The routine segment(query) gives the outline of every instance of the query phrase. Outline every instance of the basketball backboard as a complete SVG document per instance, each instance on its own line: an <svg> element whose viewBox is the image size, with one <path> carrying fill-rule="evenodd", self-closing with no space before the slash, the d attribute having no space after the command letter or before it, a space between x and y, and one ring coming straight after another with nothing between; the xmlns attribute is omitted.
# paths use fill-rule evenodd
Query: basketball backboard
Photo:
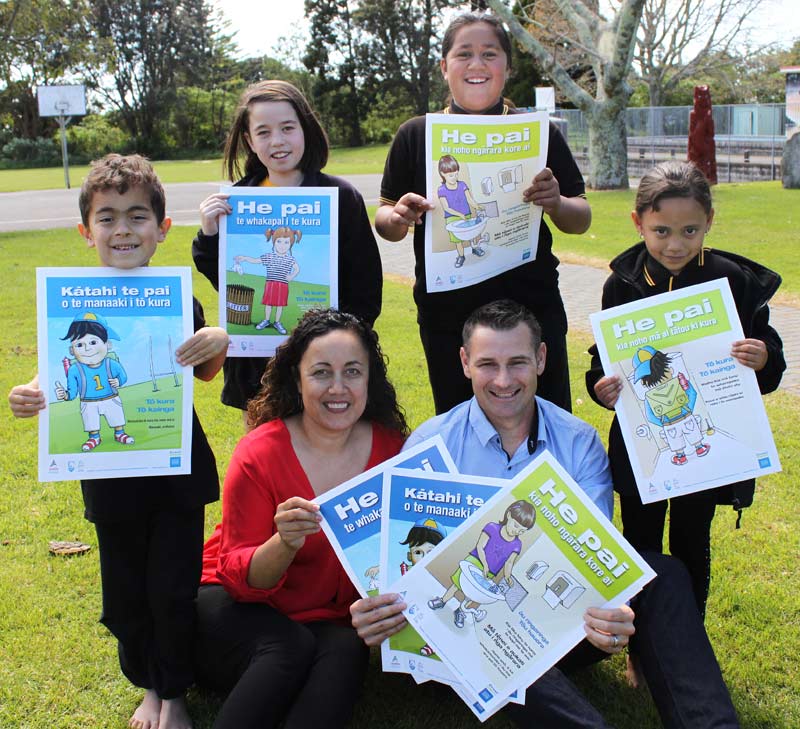
<svg viewBox="0 0 800 729"><path fill-rule="evenodd" d="M37 93L40 117L61 117L86 115L85 85L54 85L37 87Z"/></svg>

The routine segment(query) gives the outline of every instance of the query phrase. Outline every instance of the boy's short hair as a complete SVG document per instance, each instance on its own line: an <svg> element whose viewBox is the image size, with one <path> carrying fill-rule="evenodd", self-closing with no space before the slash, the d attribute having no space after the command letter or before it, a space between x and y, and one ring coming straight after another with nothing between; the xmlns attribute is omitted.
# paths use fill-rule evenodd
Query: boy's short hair
<svg viewBox="0 0 800 729"><path fill-rule="evenodd" d="M147 191L152 209L159 225L164 221L166 204L164 189L150 161L141 155L123 155L112 153L92 162L90 170L81 187L79 198L79 205L82 223L89 228L89 217L92 201L95 193L110 189L116 190L120 194L124 194L132 187L142 187Z"/></svg>
<svg viewBox="0 0 800 729"><path fill-rule="evenodd" d="M530 330L534 348L537 351L542 341L542 332L540 324L532 312L526 307L509 299L500 299L482 306L472 312L464 323L462 331L462 343L466 350L475 327L484 326L496 331L510 331L520 324L525 324Z"/></svg>

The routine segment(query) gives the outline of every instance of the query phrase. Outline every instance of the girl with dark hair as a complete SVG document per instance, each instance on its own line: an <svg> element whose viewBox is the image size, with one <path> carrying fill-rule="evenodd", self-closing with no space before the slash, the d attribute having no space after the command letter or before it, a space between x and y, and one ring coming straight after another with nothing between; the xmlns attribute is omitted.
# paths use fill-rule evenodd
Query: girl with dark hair
<svg viewBox="0 0 800 729"><path fill-rule="evenodd" d="M346 180L321 173L328 160L328 139L314 112L301 92L291 84L277 80L267 80L251 85L242 94L226 143L223 162L227 177L238 186L338 187L339 193L338 216L338 274L339 308L354 314L372 324L380 313L382 296L382 268L379 254L362 196ZM225 193L213 193L200 204L201 226L193 242L192 252L196 267L218 290L219 218L232 212ZM224 365L223 403L246 411L248 400L257 393L267 359L260 357L227 358ZM266 319L261 328L272 326L280 333L283 328L279 320L272 322Z"/></svg>
<svg viewBox="0 0 800 729"><path fill-rule="evenodd" d="M641 178L631 218L643 241L624 251L609 263L612 273L603 286L602 305L603 309L720 278L728 279L746 339L732 343L731 355L742 365L753 368L762 394L776 390L786 367L781 339L769 323L768 302L780 284L781 276L759 264L731 252L703 247L714 218L710 185L701 171L691 163L672 161L656 165ZM638 550L662 552L664 527L669 504L669 548L672 555L682 560L689 571L698 609L704 616L711 575L710 528L717 504L732 504L737 511L752 504L755 483L753 479L648 504L642 503L616 416L609 433L609 457L615 490L619 492L624 537ZM591 347L592 365L586 376L587 391L597 403L613 409L623 385L618 376L604 376L596 345ZM680 465L707 454L710 446L699 439L685 456L682 451L673 456L673 463ZM643 363L642 370L654 385L665 362L655 357ZM692 386L686 381L681 385L685 391ZM645 347L649 355L657 351L651 347Z"/></svg>
<svg viewBox="0 0 800 729"><path fill-rule="evenodd" d="M229 694L214 725L217 729L251 727L340 727L347 724L366 669L369 651L350 624L349 607L359 597L322 531L314 498L398 453L408 429L391 383L387 380L385 360L372 327L351 315L330 309L309 311L267 365L260 393L249 402L251 432L243 437L234 452L225 477L222 521L205 546L201 586L198 596L197 674L200 683Z"/></svg>
<svg viewBox="0 0 800 729"><path fill-rule="evenodd" d="M475 285L448 292L428 292L425 281L424 213L433 210L437 201L426 200L425 119L424 115L405 122L397 132L386 160L375 227L386 240L399 241L414 227L415 277L414 296L418 312L418 322L437 413L443 413L472 396L469 381L465 378L459 356L462 326L470 312L482 305L501 298L510 298L530 309L541 323L548 354L548 367L539 381L538 394L566 409L571 409L566 341L567 321L558 286L557 258L552 254L552 235L544 219L541 224L536 259ZM516 113L503 98L503 88L510 72L511 42L500 21L492 15L467 13L454 18L444 34L440 67L450 91L450 100L443 112L453 114L503 115ZM523 192L522 201L540 205L556 227L564 233L584 233L592 220L583 178L561 133L551 123L546 167ZM474 255L482 255L483 248L472 248ZM463 255L460 250L457 263L463 265Z"/></svg>

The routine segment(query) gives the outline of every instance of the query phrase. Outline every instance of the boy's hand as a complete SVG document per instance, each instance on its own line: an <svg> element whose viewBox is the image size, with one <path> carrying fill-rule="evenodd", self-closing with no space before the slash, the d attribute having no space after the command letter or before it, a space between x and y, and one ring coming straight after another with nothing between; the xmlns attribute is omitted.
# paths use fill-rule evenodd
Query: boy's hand
<svg viewBox="0 0 800 729"><path fill-rule="evenodd" d="M559 184L553 173L549 168L545 168L538 174L534 178L532 185L523 191L523 200L526 202L531 202L542 207L545 212L552 216L558 212L561 204L561 197Z"/></svg>
<svg viewBox="0 0 800 729"><path fill-rule="evenodd" d="M599 379L594 386L594 391L598 399L603 405L609 409L613 409L618 399L623 387L621 380L616 374L611 376L605 376Z"/></svg>
<svg viewBox="0 0 800 729"><path fill-rule="evenodd" d="M191 337L178 347L176 351L176 359L181 366L191 366L195 367L227 351L229 338L224 329L217 327L205 327L200 329Z"/></svg>
<svg viewBox="0 0 800 729"><path fill-rule="evenodd" d="M202 233L208 236L219 234L219 216L232 213L232 208L228 202L229 195L221 193L214 193L200 203L201 227Z"/></svg>
<svg viewBox="0 0 800 729"><path fill-rule="evenodd" d="M767 363L768 353L764 342L757 339L746 339L733 342L731 350L731 354L739 363L756 371L762 370Z"/></svg>
<svg viewBox="0 0 800 729"><path fill-rule="evenodd" d="M62 401L66 401L68 398L68 393L64 388L59 381L56 381L54 387L55 393L58 400Z"/></svg>
<svg viewBox="0 0 800 729"><path fill-rule="evenodd" d="M45 408L46 404L46 400L43 392L39 387L38 374L30 383L13 387L9 393L8 400L10 408L14 416L20 418L26 418L38 415L39 411Z"/></svg>

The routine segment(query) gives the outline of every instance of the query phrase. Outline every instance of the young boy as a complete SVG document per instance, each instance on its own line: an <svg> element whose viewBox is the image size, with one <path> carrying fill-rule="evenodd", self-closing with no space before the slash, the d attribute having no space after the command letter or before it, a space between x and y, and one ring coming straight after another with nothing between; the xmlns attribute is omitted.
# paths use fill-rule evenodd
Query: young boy
<svg viewBox="0 0 800 729"><path fill-rule="evenodd" d="M95 524L98 541L103 597L102 622L119 641L119 658L122 671L131 682L147 691L128 723L135 729L188 729L192 726L183 695L193 680L192 651L195 616L194 605L201 569L205 504L219 499L219 486L215 459L198 419L193 412L191 475L89 480L81 482L86 518ZM111 154L94 163L80 191L81 224L77 227L90 248L96 248L101 264L127 270L147 265L172 224L165 214L165 193L149 161L137 155L125 156ZM194 367L194 376L206 381L214 378L226 356L229 337L222 328L205 326L202 307L194 300L194 334L175 351L178 364ZM16 417L34 417L47 404L36 375L30 383L12 388L8 400Z"/></svg>

